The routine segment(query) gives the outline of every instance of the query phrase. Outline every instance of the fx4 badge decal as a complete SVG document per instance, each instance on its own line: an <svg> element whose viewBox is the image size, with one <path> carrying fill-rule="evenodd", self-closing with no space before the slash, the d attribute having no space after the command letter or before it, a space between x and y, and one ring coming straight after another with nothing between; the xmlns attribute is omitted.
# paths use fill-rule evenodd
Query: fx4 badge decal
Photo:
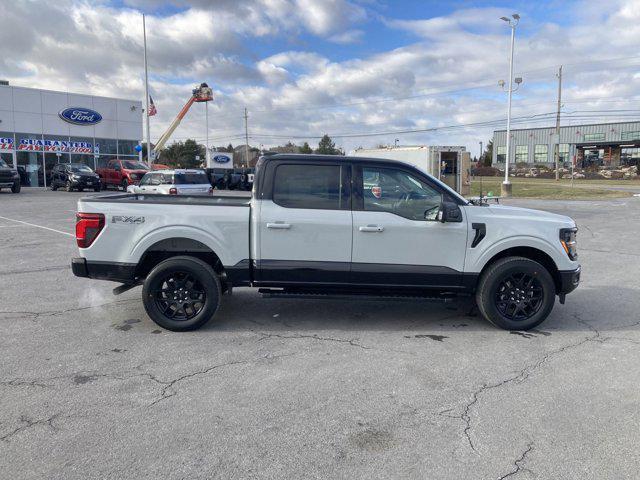
<svg viewBox="0 0 640 480"><path fill-rule="evenodd" d="M137 224L141 224L145 222L145 217L141 216L120 216L114 215L112 218L112 223Z"/></svg>

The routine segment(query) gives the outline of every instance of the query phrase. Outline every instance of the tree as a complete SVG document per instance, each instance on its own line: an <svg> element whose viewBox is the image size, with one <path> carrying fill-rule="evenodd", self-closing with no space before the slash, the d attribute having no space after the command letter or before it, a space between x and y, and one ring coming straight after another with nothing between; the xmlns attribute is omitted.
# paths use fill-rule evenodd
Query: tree
<svg viewBox="0 0 640 480"><path fill-rule="evenodd" d="M160 156L159 163L166 164L173 166L178 166L182 168L198 168L205 159L205 147L192 139L188 139L184 142L176 142L163 149ZM200 160L196 160L196 156L200 156Z"/></svg>
<svg viewBox="0 0 640 480"><path fill-rule="evenodd" d="M305 140L304 144L300 148L300 153L305 154L312 154L313 152L313 151L309 145Z"/></svg>
<svg viewBox="0 0 640 480"><path fill-rule="evenodd" d="M485 150L482 155L480 159L481 162L483 166L485 166L490 167L492 163L493 142L491 139L487 144Z"/></svg>
<svg viewBox="0 0 640 480"><path fill-rule="evenodd" d="M320 141L316 153L320 154L331 155L340 155L340 150L335 148L335 144L327 134L325 134Z"/></svg>

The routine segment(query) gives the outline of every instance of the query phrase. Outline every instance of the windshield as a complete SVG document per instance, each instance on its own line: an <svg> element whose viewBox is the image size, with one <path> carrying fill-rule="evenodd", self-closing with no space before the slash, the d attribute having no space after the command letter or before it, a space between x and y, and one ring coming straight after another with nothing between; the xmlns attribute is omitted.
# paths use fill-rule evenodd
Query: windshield
<svg viewBox="0 0 640 480"><path fill-rule="evenodd" d="M149 170L148 166L140 162L130 161L123 161L122 164L123 164L123 168L131 170Z"/></svg>
<svg viewBox="0 0 640 480"><path fill-rule="evenodd" d="M85 165L70 165L69 169L70 167L71 172L78 173L91 173L93 172L91 168Z"/></svg>
<svg viewBox="0 0 640 480"><path fill-rule="evenodd" d="M176 173L174 177L175 184L183 185L188 184L208 184L209 182L208 178L204 172L200 173Z"/></svg>

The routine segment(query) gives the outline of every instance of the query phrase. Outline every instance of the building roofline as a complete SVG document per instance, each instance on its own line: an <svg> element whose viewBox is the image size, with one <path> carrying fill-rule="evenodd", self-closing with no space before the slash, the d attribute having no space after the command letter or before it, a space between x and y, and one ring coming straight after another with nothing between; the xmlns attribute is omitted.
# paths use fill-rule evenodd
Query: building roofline
<svg viewBox="0 0 640 480"><path fill-rule="evenodd" d="M580 127L601 126L640 123L640 119L636 120L623 122L614 122L598 123L586 124L564 125L559 128ZM555 130L555 125L552 126L512 129L511 128L511 132L519 131L536 130L546 130L550 129ZM506 132L506 129L499 130L494 130L494 134L500 132Z"/></svg>
<svg viewBox="0 0 640 480"><path fill-rule="evenodd" d="M21 86L22 85L13 85L0 85L0 88L18 88L22 89L35 90L43 92L59 93L86 96L111 100L120 100L130 102L139 102L142 104L142 100L136 100L127 98L117 97L110 97L102 95L96 95L88 93L80 93L76 92L55 90L38 88Z"/></svg>

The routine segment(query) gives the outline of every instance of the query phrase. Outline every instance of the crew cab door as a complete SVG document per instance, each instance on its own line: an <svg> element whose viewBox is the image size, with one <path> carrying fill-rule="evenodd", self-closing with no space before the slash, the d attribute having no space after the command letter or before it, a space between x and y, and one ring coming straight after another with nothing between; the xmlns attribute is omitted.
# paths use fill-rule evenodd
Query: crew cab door
<svg viewBox="0 0 640 480"><path fill-rule="evenodd" d="M454 287L462 285L463 271L466 249L467 223L463 213L462 223L440 223L436 217L444 195L449 200L453 200L447 192L425 175L421 175L411 169L386 165L355 165L354 174L353 251L351 281L356 284L427 287Z"/></svg>
<svg viewBox="0 0 640 480"><path fill-rule="evenodd" d="M315 163L296 161L269 161L265 167L265 176L262 189L262 196L259 200L259 218L257 227L259 256L257 260L257 277L259 282L273 285L322 284L344 283L348 281L351 258L352 236L352 221L350 201L350 165L323 161Z"/></svg>

